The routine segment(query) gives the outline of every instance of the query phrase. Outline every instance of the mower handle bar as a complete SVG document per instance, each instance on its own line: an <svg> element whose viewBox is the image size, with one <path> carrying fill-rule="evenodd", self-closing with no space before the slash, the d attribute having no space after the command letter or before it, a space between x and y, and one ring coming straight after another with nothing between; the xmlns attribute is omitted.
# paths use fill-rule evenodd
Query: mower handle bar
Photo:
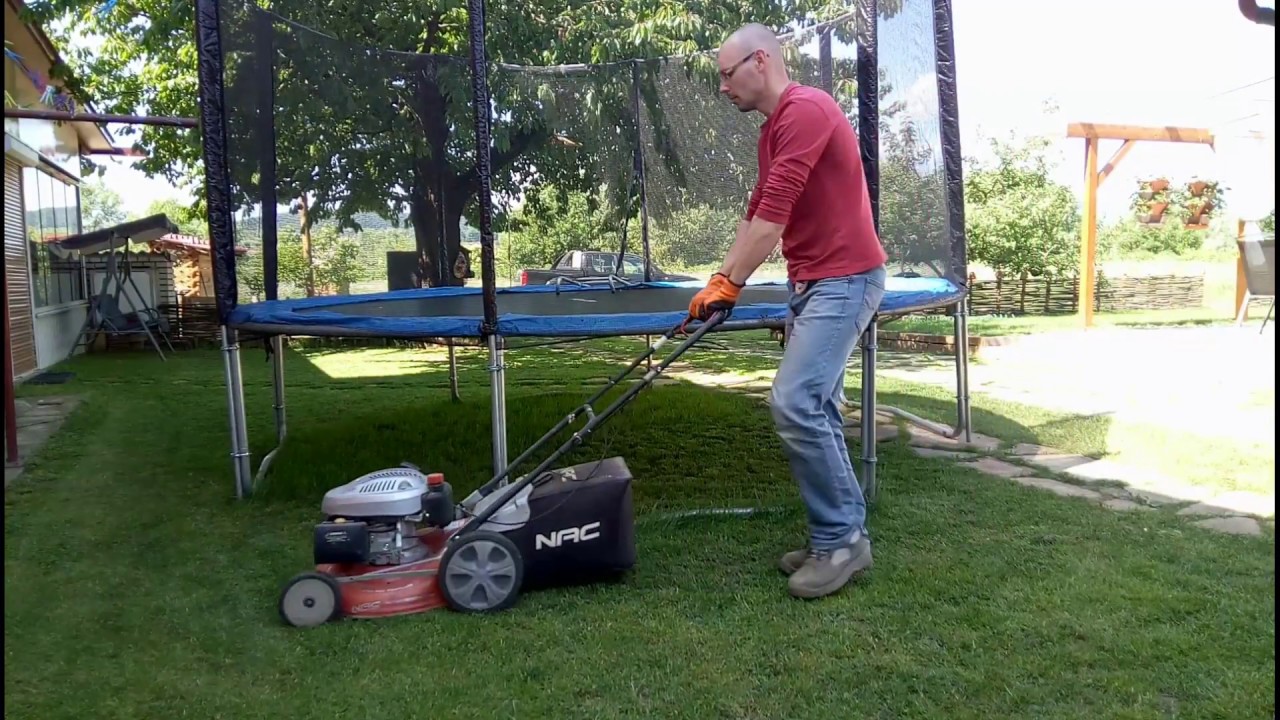
<svg viewBox="0 0 1280 720"><path fill-rule="evenodd" d="M564 417L551 429L494 477L479 489L479 495L483 497L493 492L504 478L508 478L515 469L582 414L586 414L587 422L538 466L519 481L506 487L505 496L489 505L452 536L450 540L479 527L524 488L535 481L564 455L584 443L589 435L653 382L666 368L700 340L708 332L727 318L727 312L717 311L701 324L669 354L601 412L595 412L593 405L628 376L641 364L655 355L657 351L685 328L691 317L667 331L625 369L616 375L583 404Z"/></svg>

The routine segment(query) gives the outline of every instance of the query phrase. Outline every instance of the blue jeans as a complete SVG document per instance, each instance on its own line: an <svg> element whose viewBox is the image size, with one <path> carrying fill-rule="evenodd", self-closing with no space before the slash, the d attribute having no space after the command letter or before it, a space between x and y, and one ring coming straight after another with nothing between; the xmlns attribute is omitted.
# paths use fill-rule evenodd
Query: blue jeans
<svg viewBox="0 0 1280 720"><path fill-rule="evenodd" d="M882 266L865 273L794 284L789 298L788 333L784 355L773 383L771 413L792 473L808 511L811 548L828 549L848 543L856 531L865 533L866 504L848 453L840 410L846 366L863 333L879 307L885 291L886 269Z"/></svg>

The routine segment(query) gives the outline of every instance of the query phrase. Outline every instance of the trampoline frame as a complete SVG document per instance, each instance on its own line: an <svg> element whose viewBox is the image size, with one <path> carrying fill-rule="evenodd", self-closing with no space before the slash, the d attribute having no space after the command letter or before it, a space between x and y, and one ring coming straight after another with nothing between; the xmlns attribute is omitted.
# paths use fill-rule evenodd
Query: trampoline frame
<svg viewBox="0 0 1280 720"><path fill-rule="evenodd" d="M240 346L240 330L227 321L237 302L236 262L232 222L227 117L224 90L220 0L196 0L196 21L200 117L215 295L219 320L236 497L249 497L284 445L288 432L282 333L268 335L267 345L272 367L276 444L254 471L249 447ZM877 407L875 380L879 325L924 308L874 315L861 340L861 402L851 404L861 408L861 481L867 501L874 501L877 493L876 412L880 409L944 437L972 439L968 370L968 327L967 246L964 229L963 184L956 90L951 0L929 0L933 10L935 65L951 253L950 281L961 290L958 301L930 307L951 309L955 341L957 424L947 427L892 407ZM484 314L479 333L487 349L491 396L492 460L495 474L508 466L505 365L506 339L499 333L495 275L491 159L488 150L491 138L485 33L485 0L468 0L470 54L476 146L482 291ZM857 46L858 134L873 211L878 228L880 195L877 0L854 0L862 31ZM274 120L268 126L260 159L263 182L264 274L269 276L268 300L275 300L276 253ZM830 33L819 33L823 83L831 83ZM782 329L783 323L765 321L750 323L727 323L722 332L753 328ZM451 386L456 394L455 348L449 347ZM642 178L640 213L646 213ZM269 88L258 101L271 102Z"/></svg>

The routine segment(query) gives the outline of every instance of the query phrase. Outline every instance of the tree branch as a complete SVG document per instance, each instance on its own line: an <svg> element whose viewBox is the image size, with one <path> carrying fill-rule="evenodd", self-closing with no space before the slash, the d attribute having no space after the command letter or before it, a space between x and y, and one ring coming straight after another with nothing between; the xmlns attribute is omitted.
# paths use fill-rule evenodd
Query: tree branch
<svg viewBox="0 0 1280 720"><path fill-rule="evenodd" d="M545 142L549 138L549 134L545 128L540 127L524 130L514 135L508 147L505 151L493 153L491 161L491 172L496 173L504 169L525 153L530 151ZM474 167L458 178L458 185L468 197L479 191L479 179L477 171Z"/></svg>

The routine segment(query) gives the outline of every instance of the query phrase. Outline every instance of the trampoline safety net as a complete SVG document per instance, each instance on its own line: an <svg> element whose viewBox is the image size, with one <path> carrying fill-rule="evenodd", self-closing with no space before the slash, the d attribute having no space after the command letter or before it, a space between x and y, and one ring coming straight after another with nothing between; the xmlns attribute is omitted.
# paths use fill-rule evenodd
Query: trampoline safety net
<svg viewBox="0 0 1280 720"><path fill-rule="evenodd" d="M328 3L288 17L239 0L218 2L231 242L246 252L236 259L234 304L318 295L364 294L431 285L481 284L472 86L466 33L409 21L396 28L375 27L359 13L338 12ZM719 94L715 50L688 55L557 66L510 63L501 40L490 40L491 178L498 285L518 283L518 268L545 267L564 250L603 250L626 253L598 272L643 274L645 256L667 271L716 264L728 249L756 176L756 145L762 116L740 112ZM891 273L963 279L965 272L958 191L948 193L937 68L935 3L931 0L882 1L875 20L866 20L865 3L819 24L794 25L780 33L792 79L830 91L861 134ZM958 183L958 147L951 185Z"/></svg>

